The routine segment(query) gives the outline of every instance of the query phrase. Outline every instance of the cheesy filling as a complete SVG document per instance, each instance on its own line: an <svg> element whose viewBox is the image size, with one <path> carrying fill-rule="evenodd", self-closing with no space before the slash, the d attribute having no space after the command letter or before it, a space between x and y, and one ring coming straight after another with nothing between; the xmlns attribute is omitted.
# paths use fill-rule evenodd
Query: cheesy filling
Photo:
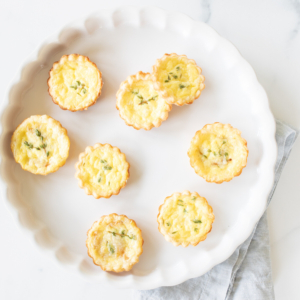
<svg viewBox="0 0 300 300"><path fill-rule="evenodd" d="M133 82L129 88L127 89L118 103L120 112L131 124L136 124L139 126L143 127L143 125L152 124L156 124L160 120L162 112L169 110L169 106L158 94L155 90L153 86L153 82L150 80L138 80Z"/></svg>
<svg viewBox="0 0 300 300"><path fill-rule="evenodd" d="M69 146L69 139L63 129L55 124L52 126L47 122L40 122L32 118L26 119L25 124L21 124L14 133L12 141L13 151L16 161L22 165L24 169L28 170L34 173L39 173L41 174L45 172L50 171L63 164L68 156Z"/></svg>
<svg viewBox="0 0 300 300"><path fill-rule="evenodd" d="M95 101L95 97L98 95L101 85L99 72L95 65L88 61L69 60L65 59L63 64L58 64L51 72L50 82L51 92L61 106L70 109L76 110L87 106L91 103Z"/></svg>
<svg viewBox="0 0 300 300"><path fill-rule="evenodd" d="M174 240L180 243L185 242L191 242L205 235L210 231L212 223L214 219L213 213L209 211L209 206L204 198L189 194L187 195L182 194L180 195L172 195L163 206L160 213L160 218L166 233Z"/></svg>
<svg viewBox="0 0 300 300"><path fill-rule="evenodd" d="M162 61L159 67L158 74L158 80L161 84L164 89L167 90L168 94L172 96L177 99L182 99L186 98L190 96L194 96L200 88L201 81L199 77L199 70L195 65L191 63L187 64L181 59L177 57L172 57L166 59Z"/></svg>
<svg viewBox="0 0 300 300"><path fill-rule="evenodd" d="M95 263L104 267L108 270L118 270L127 269L133 262L137 262L138 258L142 251L141 244L142 246L142 240L140 230L129 222L124 222L123 220L113 220L94 223L93 227L88 233L87 245L89 249L89 253L93 258Z"/></svg>
<svg viewBox="0 0 300 300"><path fill-rule="evenodd" d="M128 164L126 161L124 154L119 153L110 148L104 146L95 149L91 152L86 155L82 160L80 167L80 172L78 176L82 181L84 187L88 187L88 190L95 191L99 194L108 194L112 190L117 190L124 185L128 177L127 173L128 171Z"/></svg>

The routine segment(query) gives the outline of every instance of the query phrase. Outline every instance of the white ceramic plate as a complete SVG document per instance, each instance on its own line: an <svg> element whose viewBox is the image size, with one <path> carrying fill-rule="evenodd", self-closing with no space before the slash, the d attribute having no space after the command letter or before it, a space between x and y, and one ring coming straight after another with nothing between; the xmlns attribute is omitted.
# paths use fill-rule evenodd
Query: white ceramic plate
<svg viewBox="0 0 300 300"><path fill-rule="evenodd" d="M268 103L266 93L258 82L252 68L232 45L204 23L194 21L182 14L166 12L156 8L140 9L129 7L114 11L103 11L65 27L61 32L45 41L20 68L3 102L2 111L1 160L1 192L13 216L24 232L34 239L37 245L55 257L57 261L75 270L89 279L112 284L117 287L145 289L178 284L190 278L202 275L214 266L228 258L233 252L249 235L265 209L267 199L273 180L273 171L276 157L275 124ZM150 131L136 130L125 125L116 108L116 91L123 80L141 70L150 72L155 60L164 54L173 52L185 54L196 61L203 70L206 87L199 99L189 106L173 107L168 120ZM190 166L187 152L190 142L196 131L205 125L216 121L230 124L242 131L242 136L248 141L249 151L248 164L240 176L227 183L220 184L208 183L198 176ZM65 166L55 173L44 177L25 172L14 161L10 148L11 135L18 124L28 117L37 114L46 114L60 121L68 131L71 142L70 155ZM130 272L121 274L108 273L93 265L85 247L86 232L98 217L113 212L126 215L135 220L143 232L144 250L139 262ZM48 71L63 54L78 53L88 56L102 71L104 79L103 93L97 103L86 111L74 113L62 110L52 102L47 90ZM165 198L174 192L184 190L196 191L206 198L214 209L215 219L212 231L206 240L195 247L175 247L158 232L156 218L159 206ZM80 189L74 176L78 155L89 145L93 145L98 142L119 147L126 155L131 167L127 186L115 197L97 200Z"/></svg>

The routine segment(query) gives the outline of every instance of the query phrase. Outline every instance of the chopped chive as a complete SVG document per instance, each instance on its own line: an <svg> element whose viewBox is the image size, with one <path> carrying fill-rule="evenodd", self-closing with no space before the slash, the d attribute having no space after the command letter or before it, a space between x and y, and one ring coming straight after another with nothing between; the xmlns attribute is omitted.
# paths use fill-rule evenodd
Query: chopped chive
<svg viewBox="0 0 300 300"><path fill-rule="evenodd" d="M76 90L77 90L77 86L70 86L70 88L72 88Z"/></svg>
<svg viewBox="0 0 300 300"><path fill-rule="evenodd" d="M185 85L181 84L179 86L180 89L187 87Z"/></svg>
<svg viewBox="0 0 300 300"><path fill-rule="evenodd" d="M40 150L40 148L38 147L36 147L36 150Z"/></svg>
<svg viewBox="0 0 300 300"><path fill-rule="evenodd" d="M194 231L197 232L198 230L198 228L194 228Z"/></svg>
<svg viewBox="0 0 300 300"><path fill-rule="evenodd" d="M179 206L183 206L185 205L180 204L176 204Z"/></svg>
<svg viewBox="0 0 300 300"><path fill-rule="evenodd" d="M185 208L183 212L187 213L187 210Z"/></svg>
<svg viewBox="0 0 300 300"><path fill-rule="evenodd" d="M202 223L202 221L200 220L191 220L195 223Z"/></svg>
<svg viewBox="0 0 300 300"><path fill-rule="evenodd" d="M217 155L216 152L214 152L212 153L216 156Z"/></svg>
<svg viewBox="0 0 300 300"><path fill-rule="evenodd" d="M196 200L196 197L194 196L190 199L192 200Z"/></svg>
<svg viewBox="0 0 300 300"><path fill-rule="evenodd" d="M170 81L168 80L163 81L166 83Z"/></svg>
<svg viewBox="0 0 300 300"><path fill-rule="evenodd" d="M165 224L168 226L170 226L170 223L168 222Z"/></svg>
<svg viewBox="0 0 300 300"><path fill-rule="evenodd" d="M211 151L209 148L208 150L209 154Z"/></svg>
<svg viewBox="0 0 300 300"><path fill-rule="evenodd" d="M174 231L174 232L171 233L173 234L178 233L176 232L178 231Z"/></svg>
<svg viewBox="0 0 300 300"><path fill-rule="evenodd" d="M202 155L206 158L208 157L206 155Z"/></svg>
<svg viewBox="0 0 300 300"><path fill-rule="evenodd" d="M101 176L98 180L98 183L102 182L101 181Z"/></svg>
<svg viewBox="0 0 300 300"><path fill-rule="evenodd" d="M178 200L178 201L183 202L183 200L179 199Z"/></svg>
<svg viewBox="0 0 300 300"><path fill-rule="evenodd" d="M104 160L101 159L100 162L102 163L106 163L108 161Z"/></svg>
<svg viewBox="0 0 300 300"><path fill-rule="evenodd" d="M36 131L35 131L37 136L41 136L41 133L37 128Z"/></svg>
<svg viewBox="0 0 300 300"><path fill-rule="evenodd" d="M49 152L48 150L46 153L47 157L48 157L50 153Z"/></svg>

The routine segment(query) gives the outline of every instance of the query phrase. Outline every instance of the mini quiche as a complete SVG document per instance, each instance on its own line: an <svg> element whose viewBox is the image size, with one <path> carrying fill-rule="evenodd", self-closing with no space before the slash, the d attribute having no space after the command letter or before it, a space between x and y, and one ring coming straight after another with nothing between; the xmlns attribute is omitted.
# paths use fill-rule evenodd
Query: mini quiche
<svg viewBox="0 0 300 300"><path fill-rule="evenodd" d="M232 178L241 174L243 168L246 166L248 154L247 143L241 136L241 132L228 124L215 123L206 125L199 131L195 135L192 140L188 151L188 155L190 158L190 165L194 168L195 172L209 182L221 183L225 181L230 181Z"/></svg>
<svg viewBox="0 0 300 300"><path fill-rule="evenodd" d="M95 64L88 59L90 58L77 54L73 54L69 55L64 55L59 61L54 63L52 68L50 71L50 76L48 80L49 93L52 98L54 103L59 105L64 110L76 111L85 110L90 106L96 103L97 98L100 96L103 83L102 79L102 75Z"/></svg>
<svg viewBox="0 0 300 300"><path fill-rule="evenodd" d="M166 54L160 59L158 59L153 67L153 72L152 76L154 83L154 87L163 98L170 104L174 104L180 106L187 104L192 104L194 100L198 98L205 87L204 81L205 77L200 73L202 72L201 68L196 65L195 61L186 57L186 55L178 55L174 53L170 54Z"/></svg>
<svg viewBox="0 0 300 300"><path fill-rule="evenodd" d="M176 246L182 245L184 247L191 245L196 246L199 242L204 241L211 230L214 219L213 209L208 203L206 199L195 192L191 193L188 190L181 193L175 193L165 199L164 203L159 208L159 213L157 218L158 224L158 228L167 241Z"/></svg>
<svg viewBox="0 0 300 300"><path fill-rule="evenodd" d="M125 154L121 153L119 149L108 144L101 144L97 143L92 147L90 146L86 148L84 152L79 155L79 161L76 165L76 172L75 176L79 181L79 186L84 189L87 195L93 195L97 200L101 197L107 198L120 193L121 188L125 187L127 181L129 177L129 164L126 160Z"/></svg>
<svg viewBox="0 0 300 300"><path fill-rule="evenodd" d="M17 128L14 132L11 141L11 148L16 162L20 164L23 169L34 174L46 175L53 172L57 171L60 167L64 165L69 154L70 141L67 135L67 130L57 121L46 115L35 115L24 120Z"/></svg>
<svg viewBox="0 0 300 300"><path fill-rule="evenodd" d="M138 72L136 75L129 76L126 81L122 82L116 96L117 98L117 102L116 106L119 111L120 117L124 120L126 124L133 127L138 130L142 128L146 130L149 130L154 127L159 127L163 121L168 118L168 114L172 107L167 103L165 101L154 88L153 82L149 73Z"/></svg>
<svg viewBox="0 0 300 300"><path fill-rule="evenodd" d="M139 261L139 257L143 251L142 244L143 246L143 241L141 231L137 226L135 222L124 215L111 214L106 216L102 216L99 221L96 221L88 232L87 235L86 245L88 249L88 254L93 260L94 264L100 266L105 271L119 272L128 271Z"/></svg>

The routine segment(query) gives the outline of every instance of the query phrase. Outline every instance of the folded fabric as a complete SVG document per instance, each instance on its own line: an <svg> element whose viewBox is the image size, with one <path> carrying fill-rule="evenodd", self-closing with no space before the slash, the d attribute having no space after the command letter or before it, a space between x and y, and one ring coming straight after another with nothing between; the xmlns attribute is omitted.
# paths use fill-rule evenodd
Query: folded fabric
<svg viewBox="0 0 300 300"><path fill-rule="evenodd" d="M135 291L133 297L137 300L221 300L274 300L274 295L270 257L270 249L267 216L266 211L247 240L237 248L235 252L225 261L218 265L202 276L188 280L181 284L171 287L161 287L156 289L143 291ZM275 169L275 178L273 187L269 195L268 204L270 203L281 174L298 134L297 131L277 119L276 124L276 139L278 147L278 154Z"/></svg>

